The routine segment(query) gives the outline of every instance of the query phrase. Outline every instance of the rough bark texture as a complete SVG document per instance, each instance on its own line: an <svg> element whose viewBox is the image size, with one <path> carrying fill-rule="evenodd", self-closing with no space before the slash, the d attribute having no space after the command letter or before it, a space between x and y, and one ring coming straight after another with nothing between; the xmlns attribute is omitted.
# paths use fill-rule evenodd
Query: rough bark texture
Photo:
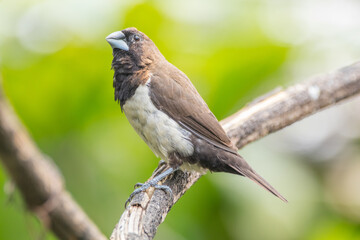
<svg viewBox="0 0 360 240"><path fill-rule="evenodd" d="M35 213L47 228L51 229L59 239L72 239L95 240L107 239L105 237L91 221L64 188L64 181L60 173L55 165L50 158L41 153L29 136L26 131L5 99L0 85L0 159L21 193L29 210Z"/></svg>
<svg viewBox="0 0 360 240"><path fill-rule="evenodd" d="M228 135L238 148L241 148L247 144L292 124L326 107L353 96L360 93L360 62L354 64L340 69L331 73L316 76L302 83L297 84L284 90L280 90L272 94L268 94L249 104L244 108L221 122ZM130 203L121 217L114 229L110 239L115 240L125 239L138 240L153 239L156 233L157 228L164 220L171 208L176 202L201 176L200 174L177 171L177 172L161 183L171 187L175 198L170 199L167 194L160 190L149 189L148 191L137 195Z"/></svg>

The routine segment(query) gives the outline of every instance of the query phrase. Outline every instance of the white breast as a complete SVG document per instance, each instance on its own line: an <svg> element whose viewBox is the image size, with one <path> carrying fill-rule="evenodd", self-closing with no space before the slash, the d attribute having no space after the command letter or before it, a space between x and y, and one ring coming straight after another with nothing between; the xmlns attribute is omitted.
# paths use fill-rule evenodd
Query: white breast
<svg viewBox="0 0 360 240"><path fill-rule="evenodd" d="M191 133L181 127L172 119L167 115L155 107L152 102L149 95L149 88L150 78L147 83L139 86L136 90L134 95L129 99L126 102L123 107L124 112L128 120L135 130L148 145L156 155L166 161L168 160L168 155L175 151L185 157L193 155L194 148L189 138Z"/></svg>

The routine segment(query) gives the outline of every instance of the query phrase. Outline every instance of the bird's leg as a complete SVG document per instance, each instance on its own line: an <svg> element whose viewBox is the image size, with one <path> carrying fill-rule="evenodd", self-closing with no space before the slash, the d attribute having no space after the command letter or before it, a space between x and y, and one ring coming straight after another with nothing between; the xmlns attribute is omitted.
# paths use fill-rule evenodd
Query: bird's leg
<svg viewBox="0 0 360 240"><path fill-rule="evenodd" d="M133 191L130 196L125 203L125 208L127 205L132 199L135 195L146 190L150 187L154 187L156 189L160 189L170 194L171 198L172 196L172 191L169 186L163 185L158 185L157 183L162 180L169 175L178 170L178 168L174 169L170 167L163 172L146 183L142 184L143 183L138 183L134 186L137 187L139 187Z"/></svg>
<svg viewBox="0 0 360 240"><path fill-rule="evenodd" d="M167 163L164 160L160 160L157 168L154 170L153 175L155 177L168 168L168 167Z"/></svg>

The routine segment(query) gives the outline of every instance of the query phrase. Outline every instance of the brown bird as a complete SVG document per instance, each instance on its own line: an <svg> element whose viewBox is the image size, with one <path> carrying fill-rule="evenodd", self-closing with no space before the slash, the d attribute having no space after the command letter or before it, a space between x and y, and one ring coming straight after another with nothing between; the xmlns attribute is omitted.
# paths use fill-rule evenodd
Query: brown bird
<svg viewBox="0 0 360 240"><path fill-rule="evenodd" d="M288 201L282 196L268 183L250 167L248 163L238 154L237 150L214 115L210 110L187 76L181 71L165 59L151 39L141 32L134 28L127 29L110 34L106 39L113 49L112 69L114 70L113 85L115 92L115 100L118 101L129 122L154 153L168 164L168 168L146 184L141 184L130 196L127 202L136 194L150 187L162 189L171 192L170 188L164 185L157 185L158 182L178 169L203 173L209 170L213 172L225 172L245 176L249 178L285 202Z"/></svg>

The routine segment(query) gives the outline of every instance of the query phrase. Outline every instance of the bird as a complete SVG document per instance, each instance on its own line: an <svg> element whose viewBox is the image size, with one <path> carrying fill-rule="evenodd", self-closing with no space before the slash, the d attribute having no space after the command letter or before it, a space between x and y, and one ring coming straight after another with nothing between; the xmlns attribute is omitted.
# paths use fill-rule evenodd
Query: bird
<svg viewBox="0 0 360 240"><path fill-rule="evenodd" d="M207 172L224 172L247 177L265 189L285 202L288 202L281 194L257 173L250 166L239 154L237 148L231 141L215 116L211 111L190 80L182 71L166 60L153 41L146 35L135 28L131 27L123 30L114 32L107 36L106 40L113 49L113 58L111 66L114 71L113 84L115 101L119 103L122 111L136 132L149 147L155 155L165 161L167 168L151 180L144 184L136 183L137 188L131 194L125 205L137 194L151 187L163 190L172 194L171 190L168 186L157 184L162 180L177 170L198 172L203 175Z"/></svg>

